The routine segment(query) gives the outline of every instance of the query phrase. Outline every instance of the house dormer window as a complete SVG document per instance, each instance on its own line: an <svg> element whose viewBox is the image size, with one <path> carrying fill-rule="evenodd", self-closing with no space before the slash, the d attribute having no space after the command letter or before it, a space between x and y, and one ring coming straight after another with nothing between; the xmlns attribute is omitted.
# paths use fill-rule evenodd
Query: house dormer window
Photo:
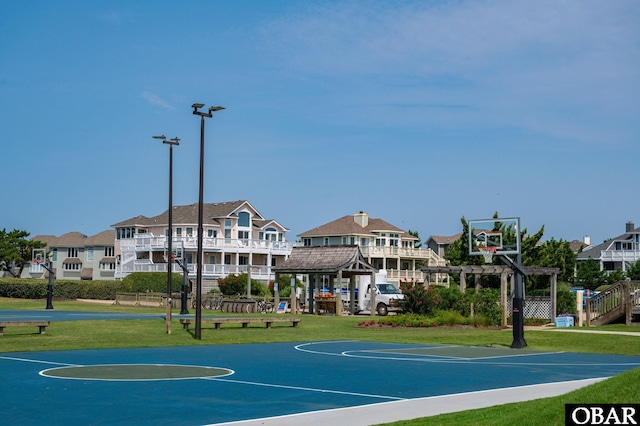
<svg viewBox="0 0 640 426"><path fill-rule="evenodd" d="M238 213L238 226L243 227L249 227L250 225L250 214L247 212L242 212Z"/></svg>

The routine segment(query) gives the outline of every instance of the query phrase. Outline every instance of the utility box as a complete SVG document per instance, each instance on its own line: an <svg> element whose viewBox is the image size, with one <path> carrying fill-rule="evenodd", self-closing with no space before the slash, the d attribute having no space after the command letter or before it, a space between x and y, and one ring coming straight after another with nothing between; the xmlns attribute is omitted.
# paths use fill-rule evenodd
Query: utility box
<svg viewBox="0 0 640 426"><path fill-rule="evenodd" d="M574 327L574 319L571 315L567 317L556 317L555 320L555 324L556 328Z"/></svg>

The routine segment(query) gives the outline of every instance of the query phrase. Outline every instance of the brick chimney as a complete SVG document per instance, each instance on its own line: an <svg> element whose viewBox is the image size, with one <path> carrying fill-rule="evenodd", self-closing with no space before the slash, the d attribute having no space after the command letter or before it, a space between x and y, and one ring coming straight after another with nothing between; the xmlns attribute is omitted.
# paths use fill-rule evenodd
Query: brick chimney
<svg viewBox="0 0 640 426"><path fill-rule="evenodd" d="M629 220L626 224L626 231L624 231L628 233L631 232L635 229L634 223L630 221Z"/></svg>
<svg viewBox="0 0 640 426"><path fill-rule="evenodd" d="M368 226L368 214L363 212L364 211L360 211L360 212L354 215L354 221L359 225L364 228Z"/></svg>

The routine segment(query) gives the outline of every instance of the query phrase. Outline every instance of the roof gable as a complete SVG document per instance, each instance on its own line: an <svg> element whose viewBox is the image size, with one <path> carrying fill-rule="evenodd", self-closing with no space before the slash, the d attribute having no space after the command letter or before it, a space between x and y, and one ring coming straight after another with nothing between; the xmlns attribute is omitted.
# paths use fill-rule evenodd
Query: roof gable
<svg viewBox="0 0 640 426"><path fill-rule="evenodd" d="M375 268L367 262L362 255L358 246L324 246L320 247L294 247L289 257L282 265L272 268L273 272L284 273L335 273L339 271L354 274L365 274L377 272Z"/></svg>
<svg viewBox="0 0 640 426"><path fill-rule="evenodd" d="M405 239L416 239L415 237L407 233L401 229L381 219L375 219L369 218L367 226L362 226L355 221L353 215L348 215L317 227L298 235L300 237L327 236L359 235L372 237L382 233L396 233L401 235Z"/></svg>

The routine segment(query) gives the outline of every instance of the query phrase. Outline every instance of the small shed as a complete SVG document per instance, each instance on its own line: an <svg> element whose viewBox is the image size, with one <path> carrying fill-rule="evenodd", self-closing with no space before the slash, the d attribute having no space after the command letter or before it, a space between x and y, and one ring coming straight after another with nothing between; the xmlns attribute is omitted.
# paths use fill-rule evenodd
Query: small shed
<svg viewBox="0 0 640 426"><path fill-rule="evenodd" d="M314 290L321 287L321 277L326 275L329 279L329 291L333 292L337 282L339 290L338 299L341 292L343 279L349 278L350 312L355 313L357 301L355 299L355 277L359 275L371 275L371 283L375 283L375 274L377 270L365 260L358 246L354 245L339 246L294 247L288 259L282 264L272 268L276 275L276 283L280 274L303 275L309 275L309 287L308 298L309 314L314 312Z"/></svg>

